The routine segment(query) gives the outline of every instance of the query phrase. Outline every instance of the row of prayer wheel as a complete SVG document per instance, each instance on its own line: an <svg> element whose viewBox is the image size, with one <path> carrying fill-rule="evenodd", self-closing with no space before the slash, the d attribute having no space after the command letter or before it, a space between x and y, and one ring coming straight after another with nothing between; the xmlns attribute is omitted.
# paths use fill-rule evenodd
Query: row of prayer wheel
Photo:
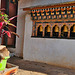
<svg viewBox="0 0 75 75"><path fill-rule="evenodd" d="M54 32L59 32L59 30L58 26L55 26ZM63 31L64 32L68 32L68 30L67 26L64 26ZM51 29L48 25L47 28L47 32L51 32ZM39 30L40 30L41 33L43 31L43 27L41 25ZM73 31L71 32L75 33L75 24L73 27Z"/></svg>

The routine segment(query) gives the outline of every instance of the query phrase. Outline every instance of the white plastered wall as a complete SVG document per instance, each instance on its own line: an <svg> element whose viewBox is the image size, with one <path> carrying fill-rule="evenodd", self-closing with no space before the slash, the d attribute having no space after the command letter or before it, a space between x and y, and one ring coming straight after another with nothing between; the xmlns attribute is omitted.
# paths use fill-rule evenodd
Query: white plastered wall
<svg viewBox="0 0 75 75"><path fill-rule="evenodd" d="M31 37L32 31L32 22L31 17L28 13L25 18L25 31L24 35L25 35L24 39L24 43L23 56L24 60L28 60L33 61L42 62L54 65L62 66L71 68L75 68L75 40L72 40L68 39L70 40L66 39L58 39L44 38L33 38Z"/></svg>
<svg viewBox="0 0 75 75"><path fill-rule="evenodd" d="M69 67L71 68L75 68L75 58L74 60L75 56L75 40L59 39L53 39L49 38L51 39L45 38L31 38L32 30L32 21L30 15L28 14L25 15L26 12L23 11L23 8L33 6L44 5L48 5L54 3L58 2L56 3L66 2L70 0L58 0L58 1L56 0L52 1L54 0L38 0L40 1L34 0L20 0L18 6L19 6L18 9L18 16L19 14L17 28L17 32L20 36L20 38L17 38L16 41L16 52L15 52L17 56L23 56L24 60L28 60L32 61L43 62L50 64L56 65ZM69 1L73 1L75 0L71 0ZM44 3L42 2L44 1Z"/></svg>

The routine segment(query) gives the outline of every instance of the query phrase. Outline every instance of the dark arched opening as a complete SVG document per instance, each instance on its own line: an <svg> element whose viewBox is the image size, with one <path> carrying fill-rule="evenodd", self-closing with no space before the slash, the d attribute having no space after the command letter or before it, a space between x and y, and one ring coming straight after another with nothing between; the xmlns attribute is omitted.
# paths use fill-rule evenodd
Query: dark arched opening
<svg viewBox="0 0 75 75"><path fill-rule="evenodd" d="M70 30L70 37L75 37L75 25L73 25Z"/></svg>
<svg viewBox="0 0 75 75"><path fill-rule="evenodd" d="M68 37L68 28L65 24L61 29L61 37L66 38Z"/></svg>
<svg viewBox="0 0 75 75"><path fill-rule="evenodd" d="M45 28L45 37L50 37L50 35L51 29L49 25L48 24Z"/></svg>
<svg viewBox="0 0 75 75"><path fill-rule="evenodd" d="M59 33L59 28L56 24L53 28L53 37L58 37Z"/></svg>
<svg viewBox="0 0 75 75"><path fill-rule="evenodd" d="M38 28L37 32L37 36L40 37L42 37L43 31L43 27L40 25Z"/></svg>

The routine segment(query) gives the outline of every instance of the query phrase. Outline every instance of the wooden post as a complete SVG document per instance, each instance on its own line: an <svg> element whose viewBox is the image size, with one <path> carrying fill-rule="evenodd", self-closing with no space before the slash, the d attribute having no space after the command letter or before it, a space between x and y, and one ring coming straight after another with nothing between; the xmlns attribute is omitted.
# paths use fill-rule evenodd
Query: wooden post
<svg viewBox="0 0 75 75"><path fill-rule="evenodd" d="M70 38L70 29L69 27L68 34L68 38Z"/></svg>
<svg viewBox="0 0 75 75"><path fill-rule="evenodd" d="M37 35L37 27L36 29L36 37Z"/></svg>
<svg viewBox="0 0 75 75"><path fill-rule="evenodd" d="M35 27L35 22L33 21L32 33L32 36L35 36L35 31L34 33L35 28L34 25Z"/></svg>
<svg viewBox="0 0 75 75"><path fill-rule="evenodd" d="M54 36L52 34L53 30L52 32L52 28L51 26L51 30L50 37Z"/></svg>
<svg viewBox="0 0 75 75"><path fill-rule="evenodd" d="M57 37L61 37L61 28L59 26L59 36Z"/></svg>
<svg viewBox="0 0 75 75"><path fill-rule="evenodd" d="M34 32L32 30L32 36L34 36Z"/></svg>
<svg viewBox="0 0 75 75"><path fill-rule="evenodd" d="M34 27L32 27L32 36L34 36Z"/></svg>
<svg viewBox="0 0 75 75"><path fill-rule="evenodd" d="M44 34L45 30L43 27L43 38L44 36L45 32Z"/></svg>

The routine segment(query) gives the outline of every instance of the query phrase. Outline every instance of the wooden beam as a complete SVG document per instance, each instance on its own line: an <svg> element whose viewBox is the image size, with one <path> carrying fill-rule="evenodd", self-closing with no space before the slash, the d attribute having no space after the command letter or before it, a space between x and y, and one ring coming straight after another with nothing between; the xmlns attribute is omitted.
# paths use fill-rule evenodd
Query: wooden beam
<svg viewBox="0 0 75 75"><path fill-rule="evenodd" d="M32 9L31 8L23 8L23 11L27 11Z"/></svg>
<svg viewBox="0 0 75 75"><path fill-rule="evenodd" d="M57 4L53 5L46 6L42 6L38 7L40 6L36 7L23 8L23 11L33 10L40 9L44 9L57 7L62 7L71 6L75 5L75 1L71 2L69 2Z"/></svg>

